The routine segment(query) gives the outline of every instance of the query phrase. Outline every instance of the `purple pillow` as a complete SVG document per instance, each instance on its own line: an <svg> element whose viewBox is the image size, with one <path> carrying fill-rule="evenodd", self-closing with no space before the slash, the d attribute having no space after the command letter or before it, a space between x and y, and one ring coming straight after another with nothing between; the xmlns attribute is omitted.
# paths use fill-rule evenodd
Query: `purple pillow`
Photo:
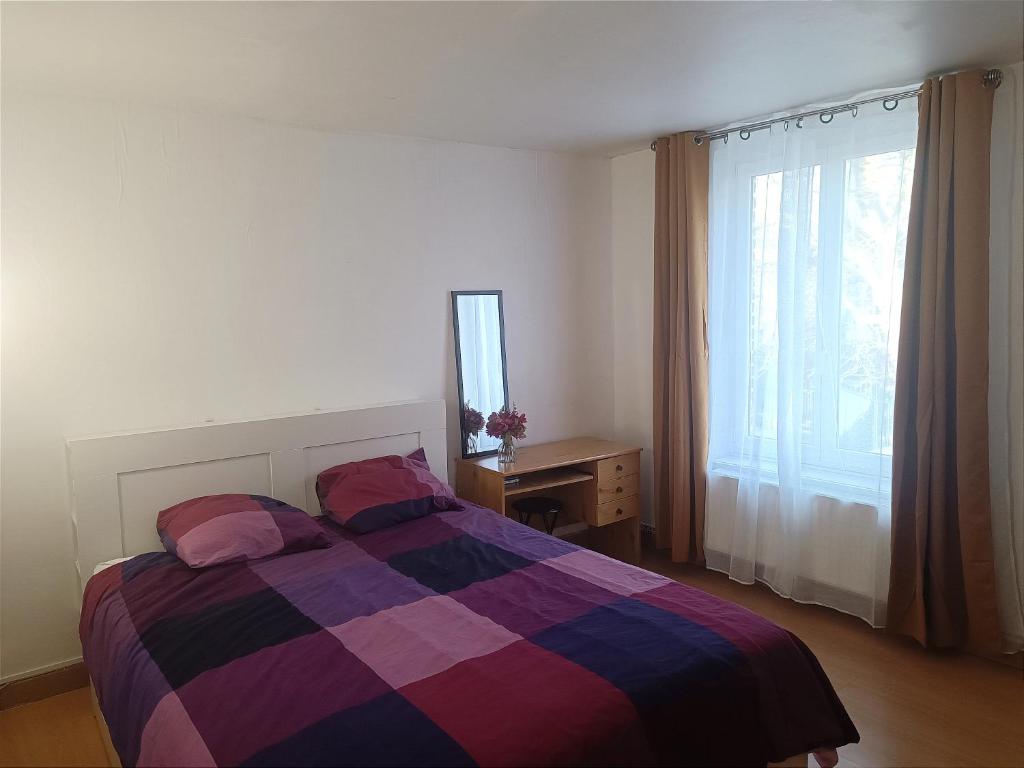
<svg viewBox="0 0 1024 768"><path fill-rule="evenodd" d="M405 458L410 461L420 464L428 471L430 471L429 465L424 448L420 447L406 456Z"/></svg>
<svg viewBox="0 0 1024 768"><path fill-rule="evenodd" d="M323 511L342 526L356 533L365 533L427 515L433 512L460 508L452 489L435 477L415 454L405 457L393 455L343 464L326 470L318 476L316 487Z"/></svg>
<svg viewBox="0 0 1024 768"><path fill-rule="evenodd" d="M218 494L191 499L161 511L158 516L157 531L166 549L191 567L196 568L247 560L329 546L329 539L317 523L303 511L269 497L243 494Z"/></svg>

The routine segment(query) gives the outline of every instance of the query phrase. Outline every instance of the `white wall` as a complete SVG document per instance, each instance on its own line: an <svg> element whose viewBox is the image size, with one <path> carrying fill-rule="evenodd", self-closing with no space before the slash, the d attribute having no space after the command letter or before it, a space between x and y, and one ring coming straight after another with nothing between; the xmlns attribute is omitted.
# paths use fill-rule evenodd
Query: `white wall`
<svg viewBox="0 0 1024 768"><path fill-rule="evenodd" d="M654 153L647 149L611 159L612 229L612 300L614 311L615 370L614 423L617 438L643 446L642 460L643 486L647 491L643 500L645 520L652 523L651 463L653 440L653 251L654 225Z"/></svg>
<svg viewBox="0 0 1024 768"><path fill-rule="evenodd" d="M255 121L5 91L2 120L2 445L1 675L7 679L81 655L64 446L66 436L416 398L447 397L454 454L457 418L448 290L503 288L511 396L528 412L530 442L586 433L607 434L613 429L612 328L609 237L610 191L608 160L388 137L330 134Z"/></svg>

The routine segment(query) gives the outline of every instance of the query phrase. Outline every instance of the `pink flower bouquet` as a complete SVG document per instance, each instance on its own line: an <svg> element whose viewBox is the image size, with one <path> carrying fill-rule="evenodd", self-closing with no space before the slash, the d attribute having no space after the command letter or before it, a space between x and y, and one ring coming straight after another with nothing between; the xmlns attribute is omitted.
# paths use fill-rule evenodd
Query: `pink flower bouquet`
<svg viewBox="0 0 1024 768"><path fill-rule="evenodd" d="M491 437L504 439L508 436L514 439L524 439L526 432L527 417L525 413L520 413L514 404L510 409L507 405L502 407L499 411L491 413L486 422L486 434Z"/></svg>
<svg viewBox="0 0 1024 768"><path fill-rule="evenodd" d="M498 457L499 463L515 463L515 450L514 439L520 439L525 438L527 418L525 413L520 413L514 404L511 408L504 406L498 411L489 415L486 425L486 435L501 439L502 443L498 451Z"/></svg>

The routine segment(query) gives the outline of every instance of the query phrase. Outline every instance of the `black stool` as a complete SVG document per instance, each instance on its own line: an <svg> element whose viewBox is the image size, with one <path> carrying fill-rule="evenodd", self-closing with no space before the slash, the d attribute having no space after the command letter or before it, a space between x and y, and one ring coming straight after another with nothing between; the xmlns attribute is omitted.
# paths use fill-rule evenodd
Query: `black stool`
<svg viewBox="0 0 1024 768"><path fill-rule="evenodd" d="M515 500L511 503L517 514L521 523L529 525L533 515L537 513L541 516L548 534L552 534L556 525L558 514L563 508L563 503L557 499L545 497L530 497Z"/></svg>

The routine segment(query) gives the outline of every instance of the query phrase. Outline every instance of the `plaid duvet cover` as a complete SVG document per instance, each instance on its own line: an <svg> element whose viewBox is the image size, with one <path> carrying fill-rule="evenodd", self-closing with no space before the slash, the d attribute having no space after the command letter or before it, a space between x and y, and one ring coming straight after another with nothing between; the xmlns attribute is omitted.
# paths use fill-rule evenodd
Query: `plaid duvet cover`
<svg viewBox="0 0 1024 768"><path fill-rule="evenodd" d="M80 629L84 656L114 743L124 765L216 765L553 765L606 764L760 765L796 754L858 740L858 734L814 656L797 638L761 617L692 588L566 543L467 503L463 507L357 536L321 518L332 547L192 570L168 553L146 554L100 572L86 586Z"/></svg>

